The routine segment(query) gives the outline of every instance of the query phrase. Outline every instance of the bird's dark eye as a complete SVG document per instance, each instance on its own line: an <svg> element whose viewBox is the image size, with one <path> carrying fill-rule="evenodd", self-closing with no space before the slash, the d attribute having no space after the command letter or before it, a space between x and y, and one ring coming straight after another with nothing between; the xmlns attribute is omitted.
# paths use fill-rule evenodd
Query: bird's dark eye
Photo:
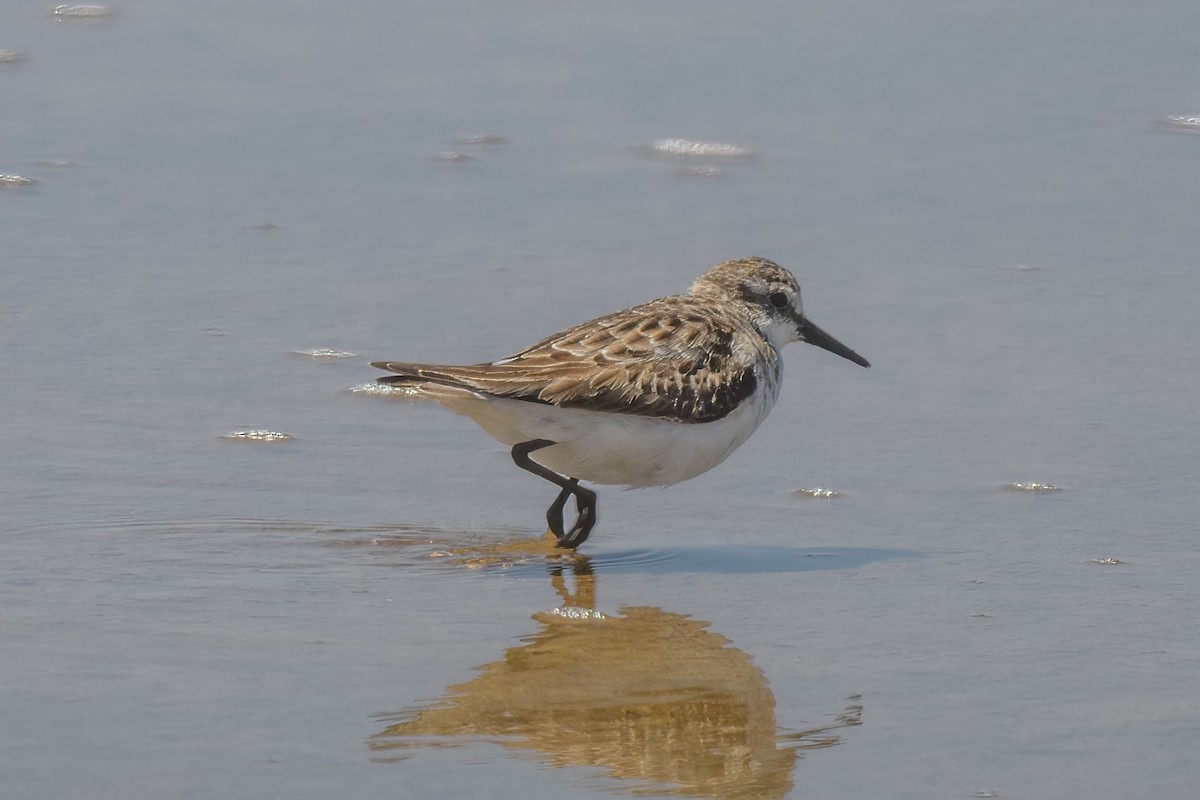
<svg viewBox="0 0 1200 800"><path fill-rule="evenodd" d="M768 300L773 307L777 309L782 309L788 306L788 299L785 293L780 292L776 292L769 295Z"/></svg>

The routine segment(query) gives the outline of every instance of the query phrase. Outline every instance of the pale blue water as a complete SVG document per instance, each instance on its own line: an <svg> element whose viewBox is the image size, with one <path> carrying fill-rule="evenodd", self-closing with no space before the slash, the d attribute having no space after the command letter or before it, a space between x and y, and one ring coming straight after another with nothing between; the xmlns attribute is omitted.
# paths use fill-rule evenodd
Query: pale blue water
<svg viewBox="0 0 1200 800"><path fill-rule="evenodd" d="M797 272L812 319L873 362L869 371L802 344L788 349L783 397L762 430L718 470L667 491L600 491L600 524L587 546L598 611L641 605L705 621L760 670L773 702L773 727L815 729L861 703L861 724L836 728L831 746L804 750L782 780L685 789L697 796L1183 798L1200 791L1200 351L1200 139L1161 124L1168 114L1196 114L1199 13L1194 3L762 3L468 4L464 6L122 2L112 18L57 23L36 3L0 6L0 48L27 56L0 66L0 172L39 182L0 190L0 734L2 794L22 798L609 797L658 783L597 764L626 758L580 719L558 748L455 736L386 760L370 747L389 714L423 708L532 639L563 596L552 565L535 556L456 560L452 552L536 534L552 493L463 418L344 391L373 378L369 359L472 361L501 357L575 321L683 289L703 270L726 258L762 254ZM693 163L646 157L651 142L669 136L753 147L755 159ZM290 433L295 441L264 444L220 438L249 427ZM632 713L598 685L588 713ZM322 346L360 354L332 364L292 353ZM1004 489L1019 480L1063 487L1045 495ZM839 490L831 501L793 494L803 486ZM639 691L636 647L623 690ZM455 141L478 133L503 136L499 145ZM473 156L453 164L432 158L447 149ZM720 168L715 178L684 174L692 166ZM656 742L648 722L626 738ZM647 743L643 764L670 761Z"/></svg>

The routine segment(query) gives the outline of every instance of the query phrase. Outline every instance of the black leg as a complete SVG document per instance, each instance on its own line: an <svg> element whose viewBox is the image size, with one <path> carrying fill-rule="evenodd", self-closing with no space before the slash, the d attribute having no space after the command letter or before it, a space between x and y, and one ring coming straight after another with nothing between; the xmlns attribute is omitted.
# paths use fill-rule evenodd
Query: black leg
<svg viewBox="0 0 1200 800"><path fill-rule="evenodd" d="M564 532L564 517L563 512L567 498L571 496L572 492L571 487L567 486L562 489L556 499L547 510L546 515L547 522L550 529L558 539L560 543L564 541L566 535Z"/></svg>
<svg viewBox="0 0 1200 800"><path fill-rule="evenodd" d="M536 439L514 445L511 452L513 460L519 467L555 484L562 489L547 511L547 521L551 531L557 537L559 546L573 549L584 542L597 522L596 505L597 496L595 492L579 486L577 479L562 476L531 460L530 453L556 443L550 440ZM575 495L578 517L568 532L564 527L563 512L567 498Z"/></svg>
<svg viewBox="0 0 1200 800"><path fill-rule="evenodd" d="M577 519L570 531L566 534L565 541L560 537L560 546L567 547L572 549L576 548L586 540L597 521L597 514L596 510L597 494L593 491L579 486L576 482L574 491L577 507Z"/></svg>

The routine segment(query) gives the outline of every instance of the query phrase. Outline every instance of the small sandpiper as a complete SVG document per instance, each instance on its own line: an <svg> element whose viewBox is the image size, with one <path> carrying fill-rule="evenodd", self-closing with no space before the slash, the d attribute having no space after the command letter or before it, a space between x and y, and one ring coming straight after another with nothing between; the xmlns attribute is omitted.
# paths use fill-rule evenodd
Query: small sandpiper
<svg viewBox="0 0 1200 800"><path fill-rule="evenodd" d="M780 390L783 364L779 349L794 341L805 341L869 368L868 361L823 331L803 314L799 285L791 272L766 258L752 257L722 262L699 277L685 294L658 299L571 327L497 362L459 366L375 361L372 366L394 373L377 382L407 388L416 398L428 398L469 417L507 447L516 465L557 485L561 490L547 512L547 522L560 547L573 549L585 541L597 522L596 493L578 482L641 487L673 485L713 469L750 437L774 406ZM563 509L574 496L578 515L569 529L564 526Z"/></svg>

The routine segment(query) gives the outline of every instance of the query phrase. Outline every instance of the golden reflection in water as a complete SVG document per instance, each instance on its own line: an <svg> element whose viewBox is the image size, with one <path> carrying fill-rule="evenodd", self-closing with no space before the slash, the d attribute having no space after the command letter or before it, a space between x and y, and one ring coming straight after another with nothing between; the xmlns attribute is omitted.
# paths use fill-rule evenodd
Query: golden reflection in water
<svg viewBox="0 0 1200 800"><path fill-rule="evenodd" d="M425 707L400 714L379 715L391 724L369 740L378 761L403 760L405 748L461 744L460 736L495 741L503 746L530 749L551 766L594 766L623 781L617 789L635 795L649 792L712 798L778 798L789 792L798 751L831 747L845 741L835 731L861 723L861 707L856 696L830 723L802 731L781 733L776 724L773 695L762 671L726 638L708 630L708 623L653 607L622 607L620 617L586 613L594 607L595 579L586 556L574 554L549 563L552 583L568 614L547 612L533 615L540 628L499 660L481 667L475 679L448 687L444 696ZM563 573L564 563L574 572L575 591L569 591Z"/></svg>

